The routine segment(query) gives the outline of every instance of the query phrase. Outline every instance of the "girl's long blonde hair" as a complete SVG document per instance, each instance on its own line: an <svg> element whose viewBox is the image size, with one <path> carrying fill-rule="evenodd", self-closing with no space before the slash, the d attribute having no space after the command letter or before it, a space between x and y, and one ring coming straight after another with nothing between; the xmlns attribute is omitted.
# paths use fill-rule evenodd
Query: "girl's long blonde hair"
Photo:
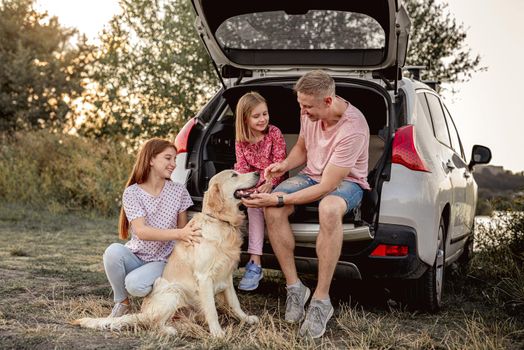
<svg viewBox="0 0 524 350"><path fill-rule="evenodd" d="M172 146L176 150L175 144L170 141L158 138L152 138L145 142L142 146L139 152L131 173L125 186L126 188L136 183L139 184L143 183L148 179L150 172L150 164L152 159L166 149ZM127 239L129 235L129 222L122 206L119 219L119 239Z"/></svg>
<svg viewBox="0 0 524 350"><path fill-rule="evenodd" d="M239 100L236 107L236 120L235 124L236 132L236 136L235 138L237 142L249 141L253 140L254 136L251 130L247 124L247 120L250 116L254 108L260 104L263 103L267 105L265 98L257 92L252 91L243 95Z"/></svg>

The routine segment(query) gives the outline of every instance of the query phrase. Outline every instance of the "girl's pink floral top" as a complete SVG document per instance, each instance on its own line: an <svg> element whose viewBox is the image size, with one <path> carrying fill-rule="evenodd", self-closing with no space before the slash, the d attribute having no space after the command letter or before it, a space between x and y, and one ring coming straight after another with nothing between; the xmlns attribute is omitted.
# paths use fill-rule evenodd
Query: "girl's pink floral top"
<svg viewBox="0 0 524 350"><path fill-rule="evenodd" d="M246 173L256 171L260 172L260 179L257 185L258 188L265 180L264 177L264 169L271 164L274 163L283 161L286 157L286 144L283 136L280 130L276 127L272 125L269 125L269 129L267 134L265 134L263 139L256 143L242 142L236 142L235 148L236 150L236 162L234 168L237 171L241 173ZM272 183L273 187L277 185L285 179L285 175L280 177L272 179Z"/></svg>

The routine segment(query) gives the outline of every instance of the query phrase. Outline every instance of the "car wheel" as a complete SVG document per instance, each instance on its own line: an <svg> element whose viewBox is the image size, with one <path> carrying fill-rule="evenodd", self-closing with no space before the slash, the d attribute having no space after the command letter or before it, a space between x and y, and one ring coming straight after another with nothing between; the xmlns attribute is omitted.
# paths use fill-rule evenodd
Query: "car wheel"
<svg viewBox="0 0 524 350"><path fill-rule="evenodd" d="M419 279L415 280L411 293L411 304L417 309L430 312L435 312L439 310L442 304L442 295L445 273L445 226L443 218L441 218L437 238L437 251L434 264L429 268L426 271Z"/></svg>

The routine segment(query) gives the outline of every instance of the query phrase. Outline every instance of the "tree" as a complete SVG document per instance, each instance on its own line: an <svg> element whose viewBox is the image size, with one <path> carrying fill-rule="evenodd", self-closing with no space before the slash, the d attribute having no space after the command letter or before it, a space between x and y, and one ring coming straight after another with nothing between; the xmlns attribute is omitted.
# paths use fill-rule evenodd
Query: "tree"
<svg viewBox="0 0 524 350"><path fill-rule="evenodd" d="M45 13L38 13L33 7L34 0L0 0L0 130L10 132L27 129L48 128L54 130L61 130L71 124L73 119L72 106L73 101L83 90L83 77L85 66L92 57L89 53L91 49L86 43L84 38L78 38L78 45L74 46L69 43L76 33L75 30L61 27L56 17L50 17Z"/></svg>
<svg viewBox="0 0 524 350"><path fill-rule="evenodd" d="M99 137L119 135L131 140L166 135L177 131L189 117L193 116L218 86L218 81L210 60L193 26L194 16L189 0L120 0L122 14L113 18L108 29L101 36L100 50L90 75L93 88L84 95L84 102L94 108L85 110L83 122L79 129L82 134ZM447 5L442 5L433 0L405 0L412 22L412 26L408 59L408 65L424 65L428 67L425 78L449 83L466 81L474 72L479 71L480 57L472 55L464 43L466 33L445 10ZM317 47L322 40L322 47L381 47L384 43L377 40L375 30L363 15L348 15L335 12L328 14L312 11L306 24L314 30L318 22L323 29L308 47ZM307 29L297 27L292 17L282 17L277 24L268 20L268 14L262 13L253 16L249 24L258 30L251 32L237 19L231 19L226 23L222 38L232 47L243 46L242 38L253 34L252 40L262 47L293 48L296 40L274 42L272 38L257 37L255 33L277 30L294 39ZM354 35L341 35L328 40L330 26L350 28ZM306 35L304 40L310 40L310 36Z"/></svg>
<svg viewBox="0 0 524 350"><path fill-rule="evenodd" d="M407 65L426 66L426 70L423 74L424 79L439 81L445 83L461 83L469 80L473 73L487 69L479 66L481 59L479 55L474 55L464 42L467 35L463 25L457 23L447 10L447 4L439 3L435 0L403 0L412 22L409 49L407 59Z"/></svg>
<svg viewBox="0 0 524 350"><path fill-rule="evenodd" d="M85 101L93 105L94 109L89 113L79 131L84 134L98 137L119 135L131 139L163 136L177 131L186 120L197 112L218 85L218 81L210 60L193 27L194 17L188 0L165 1L161 0L122 0L120 4L122 9L122 15L115 16L110 23L110 28L102 33L100 53L92 69L91 78L96 85L91 96L85 96Z"/></svg>

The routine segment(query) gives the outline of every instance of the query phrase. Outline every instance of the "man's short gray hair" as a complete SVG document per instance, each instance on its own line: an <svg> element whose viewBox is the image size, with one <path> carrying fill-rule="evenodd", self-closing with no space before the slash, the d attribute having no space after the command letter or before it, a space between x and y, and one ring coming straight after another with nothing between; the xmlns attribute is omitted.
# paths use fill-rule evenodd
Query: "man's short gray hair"
<svg viewBox="0 0 524 350"><path fill-rule="evenodd" d="M328 96L335 97L335 82L333 78L328 74L321 70L315 70L307 73L300 78L297 82L294 87L294 91L297 93L301 93L307 95L323 98Z"/></svg>

